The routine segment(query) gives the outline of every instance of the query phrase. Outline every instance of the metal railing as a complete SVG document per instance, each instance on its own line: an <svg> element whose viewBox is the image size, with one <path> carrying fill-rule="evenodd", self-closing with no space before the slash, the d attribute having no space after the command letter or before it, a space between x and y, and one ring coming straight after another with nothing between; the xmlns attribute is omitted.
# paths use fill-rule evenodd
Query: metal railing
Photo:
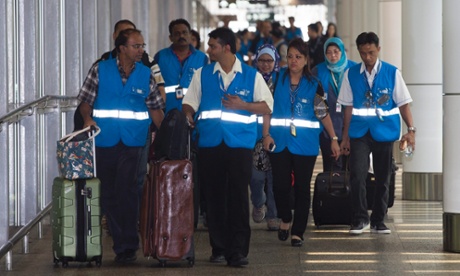
<svg viewBox="0 0 460 276"><path fill-rule="evenodd" d="M17 107L10 105L9 108L14 110L1 117L0 118L0 134L7 129L10 124L19 124L22 120L35 114L42 117L49 113L55 113L63 114L67 112L75 110L78 103L76 97L66 96L55 96L47 95L29 103ZM23 246L23 253L26 254L29 252L29 233L38 223L38 238L42 239L42 220L49 215L52 207L50 202L45 206L44 194L38 193L38 197L37 201L43 204L38 204L37 214L25 224L5 243L0 248L0 259L5 258L6 271L12 270L13 250L14 246L22 240ZM3 227L9 227L11 224L10 215L17 216L13 213L17 210L14 210L12 214L8 212L7 217L0 221L0 224L4 223ZM33 185L35 187L41 186L43 179L38 178ZM50 146L50 142L44 140L40 143ZM23 166L14 169L27 170ZM65 123L60 124L61 133ZM14 194L14 198L18 198L20 195ZM8 201L10 195L5 195ZM44 145L37 145L37 147L44 147ZM38 163L36 170L40 169ZM60 137L56 137L55 142ZM6 240L4 236L3 241ZM9 234L5 237L8 238Z"/></svg>
<svg viewBox="0 0 460 276"><path fill-rule="evenodd" d="M6 255L5 262L6 270L11 272L12 268L12 249L19 241L23 240L23 253L25 254L29 253L28 246L29 241L28 236L31 229L39 223L41 223L42 219L46 217L50 213L52 206L50 202L35 218L24 226L5 244L0 248L0 259ZM39 225L39 238L42 238L41 229L42 225Z"/></svg>
<svg viewBox="0 0 460 276"><path fill-rule="evenodd" d="M17 122L21 120L25 117L33 115L35 111L39 114L44 114L55 111L57 107L60 108L62 112L72 111L77 105L77 101L76 97L64 96L57 96L47 95L39 99L27 104L21 106L1 117L0 118L0 132L9 124Z"/></svg>

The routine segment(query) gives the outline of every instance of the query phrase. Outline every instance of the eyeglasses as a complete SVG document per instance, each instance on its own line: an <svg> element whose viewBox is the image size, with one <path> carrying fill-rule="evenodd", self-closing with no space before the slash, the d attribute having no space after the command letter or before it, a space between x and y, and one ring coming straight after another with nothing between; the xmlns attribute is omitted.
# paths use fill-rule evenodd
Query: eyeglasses
<svg viewBox="0 0 460 276"><path fill-rule="evenodd" d="M258 63L269 64L273 63L275 61L272 59L258 59L257 61Z"/></svg>
<svg viewBox="0 0 460 276"><path fill-rule="evenodd" d="M336 56L340 54L342 52L337 50L336 50L334 51L326 51L326 55L331 56L336 55Z"/></svg>
<svg viewBox="0 0 460 276"><path fill-rule="evenodd" d="M384 120L381 109L378 109L376 103L374 102L373 95L371 91L367 91L365 95L366 101L365 105L366 105L367 108L369 108L373 106L375 109L375 113L379 120L383 122ZM378 99L378 101L379 105L383 97L382 97Z"/></svg>
<svg viewBox="0 0 460 276"><path fill-rule="evenodd" d="M367 108L371 108L370 107L375 105L373 98L373 95L371 91L369 91L371 90L367 91L365 95L366 101L365 105L366 105Z"/></svg>
<svg viewBox="0 0 460 276"><path fill-rule="evenodd" d="M179 31L175 32L174 31L172 35L175 37L179 37L183 35L184 36L188 35L190 32L187 30L185 30L181 32Z"/></svg>
<svg viewBox="0 0 460 276"><path fill-rule="evenodd" d="M128 46L134 47L132 48L139 50L137 49L143 48L141 49L145 49L146 45L145 43L141 44L137 44L127 45Z"/></svg>

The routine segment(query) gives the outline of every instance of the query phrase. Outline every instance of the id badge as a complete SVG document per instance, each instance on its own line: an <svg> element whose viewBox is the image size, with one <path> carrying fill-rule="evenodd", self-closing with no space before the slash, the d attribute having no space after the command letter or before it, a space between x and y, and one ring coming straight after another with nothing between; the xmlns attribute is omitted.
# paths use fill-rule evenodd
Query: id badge
<svg viewBox="0 0 460 276"><path fill-rule="evenodd" d="M336 112L339 113L342 111L342 105L340 103L336 103Z"/></svg>
<svg viewBox="0 0 460 276"><path fill-rule="evenodd" d="M184 97L183 88L179 86L180 87L178 87L175 89L176 99L182 99Z"/></svg>
<svg viewBox="0 0 460 276"><path fill-rule="evenodd" d="M290 131L292 136L296 137L296 127L292 121L290 124Z"/></svg>

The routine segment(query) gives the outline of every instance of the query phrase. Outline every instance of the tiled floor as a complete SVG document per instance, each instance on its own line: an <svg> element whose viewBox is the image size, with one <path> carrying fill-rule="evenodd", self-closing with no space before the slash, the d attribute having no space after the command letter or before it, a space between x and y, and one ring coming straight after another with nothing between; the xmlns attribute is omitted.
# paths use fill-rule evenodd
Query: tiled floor
<svg viewBox="0 0 460 276"><path fill-rule="evenodd" d="M460 275L460 254L443 252L442 241L442 202L401 201L401 170L397 172L396 200L394 206L388 211L387 224L393 232L389 235L379 235L367 233L357 236L349 236L348 227L340 226L322 227L317 230L311 221L306 232L304 246L300 248L291 247L289 241L285 242L278 241L276 233L267 231L265 223L257 224L252 223L252 235L249 259L250 263L246 268L230 268L223 264L212 264L208 262L210 251L207 230L200 224L195 236L196 244L196 262L194 268L189 268L186 263L168 263L166 268L159 267L157 261L139 256L137 262L128 266L120 266L113 263L114 254L111 249L111 238L104 235L104 253L102 267L89 267L85 264L71 263L68 268L54 267L51 252L51 238L49 225L44 228L44 238L40 240L35 239L36 234L31 233L29 255L20 254L21 245L16 246L13 258L13 271L5 272L5 259L0 262L0 275L48 275L52 274L67 275L234 275L413 275Z"/></svg>

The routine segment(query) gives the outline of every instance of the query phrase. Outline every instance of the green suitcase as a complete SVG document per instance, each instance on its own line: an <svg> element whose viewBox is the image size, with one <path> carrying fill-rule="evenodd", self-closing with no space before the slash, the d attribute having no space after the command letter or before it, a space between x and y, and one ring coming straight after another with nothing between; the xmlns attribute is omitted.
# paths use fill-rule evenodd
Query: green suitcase
<svg viewBox="0 0 460 276"><path fill-rule="evenodd" d="M95 262L97 266L101 266L102 254L101 231L100 190L100 180L96 178L72 180L56 177L54 181L52 189L52 207L51 220L53 236L53 247L54 262L57 266L61 261L64 268L67 267L69 261L86 262Z"/></svg>

